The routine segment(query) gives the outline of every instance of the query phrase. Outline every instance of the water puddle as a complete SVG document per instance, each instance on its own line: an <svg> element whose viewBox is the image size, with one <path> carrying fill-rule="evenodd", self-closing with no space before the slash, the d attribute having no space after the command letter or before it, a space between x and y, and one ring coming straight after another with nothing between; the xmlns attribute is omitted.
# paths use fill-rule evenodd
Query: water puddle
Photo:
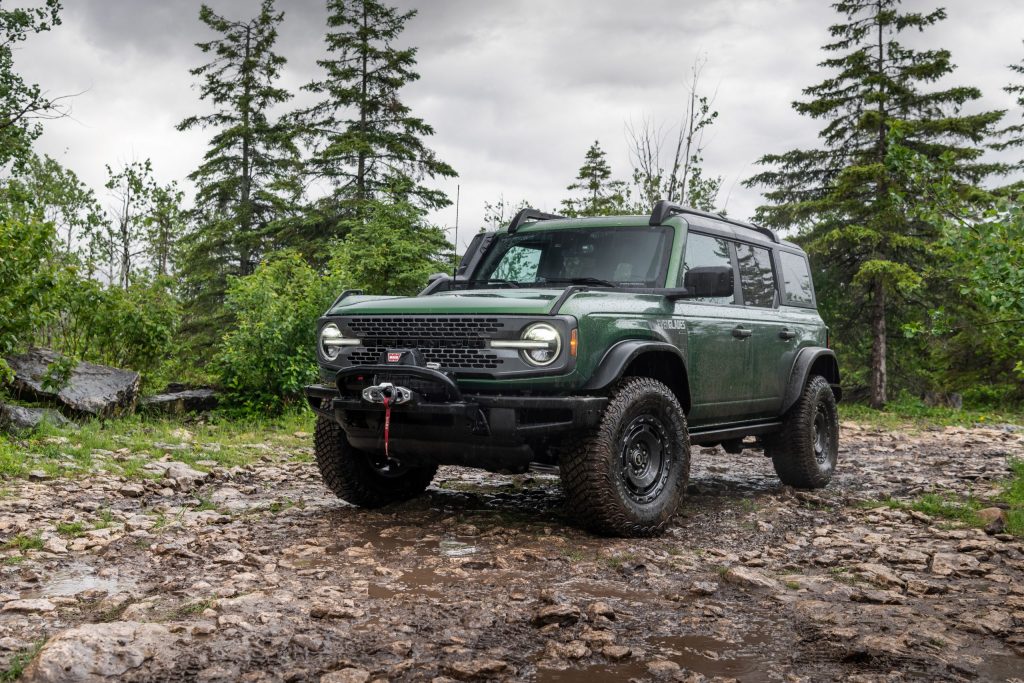
<svg viewBox="0 0 1024 683"><path fill-rule="evenodd" d="M93 568L87 565L75 565L56 572L38 588L20 593L20 599L32 599L56 597L74 596L87 591L102 591L108 594L123 592L131 587L134 583L117 576L110 576L100 577L95 574Z"/></svg>
<svg viewBox="0 0 1024 683"><path fill-rule="evenodd" d="M674 662L682 668L709 677L733 678L743 683L761 683L771 680L768 671L771 658L761 656L756 650L769 641L761 634L753 634L741 643L733 643L707 636L691 635L654 638L649 641L651 647L645 661L630 661L619 664L602 664L590 667L562 670L538 669L536 680L540 683L591 683L596 680L628 680L632 678L651 678L646 662L659 658Z"/></svg>
<svg viewBox="0 0 1024 683"><path fill-rule="evenodd" d="M438 543L440 555L447 557L464 557L476 554L478 550L476 546L451 539L442 539Z"/></svg>

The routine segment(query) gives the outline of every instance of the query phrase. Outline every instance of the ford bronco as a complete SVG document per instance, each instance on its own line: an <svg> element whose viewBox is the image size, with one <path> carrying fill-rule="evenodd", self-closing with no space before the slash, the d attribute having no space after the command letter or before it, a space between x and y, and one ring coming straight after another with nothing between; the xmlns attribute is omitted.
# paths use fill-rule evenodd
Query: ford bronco
<svg viewBox="0 0 1024 683"><path fill-rule="evenodd" d="M600 533L631 536L652 535L664 530L687 489L692 445L720 445L728 453L762 448L783 483L802 488L824 487L830 480L837 462L840 373L826 327L818 313L808 261L802 249L766 228L661 201L650 215L568 219L524 208L503 231L476 234L453 276L437 274L416 297L366 296L357 291L344 291L318 323L318 354L322 382L305 390L317 417L314 454L325 483L339 497L357 506L376 507L413 498L426 489L440 464L456 465L522 473L534 463L558 466L570 510L589 528Z"/></svg>

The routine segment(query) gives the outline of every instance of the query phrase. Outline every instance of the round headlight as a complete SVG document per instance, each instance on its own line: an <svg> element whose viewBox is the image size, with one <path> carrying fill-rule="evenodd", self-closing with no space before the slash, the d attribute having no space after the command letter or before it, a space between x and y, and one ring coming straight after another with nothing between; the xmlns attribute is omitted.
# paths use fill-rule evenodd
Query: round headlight
<svg viewBox="0 0 1024 683"><path fill-rule="evenodd" d="M336 359L340 353L343 344L341 342L343 336L339 328L333 323L329 323L322 328L320 335L320 346L322 354L326 359L332 361Z"/></svg>
<svg viewBox="0 0 1024 683"><path fill-rule="evenodd" d="M536 323L525 330L522 336L523 341L542 342L547 343L546 347L526 349L522 352L525 359L531 364L541 366L549 365L557 359L561 349L561 338L557 330L551 325L544 323Z"/></svg>

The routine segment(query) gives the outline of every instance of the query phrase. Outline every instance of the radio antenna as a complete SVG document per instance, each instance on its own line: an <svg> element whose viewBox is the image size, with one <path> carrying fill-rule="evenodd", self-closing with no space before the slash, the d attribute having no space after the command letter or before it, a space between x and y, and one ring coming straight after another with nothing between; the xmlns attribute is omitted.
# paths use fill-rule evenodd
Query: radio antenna
<svg viewBox="0 0 1024 683"><path fill-rule="evenodd" d="M454 236L453 271L452 279L454 280L457 274L458 262L458 238L459 216L460 192L460 184L457 184L456 210Z"/></svg>

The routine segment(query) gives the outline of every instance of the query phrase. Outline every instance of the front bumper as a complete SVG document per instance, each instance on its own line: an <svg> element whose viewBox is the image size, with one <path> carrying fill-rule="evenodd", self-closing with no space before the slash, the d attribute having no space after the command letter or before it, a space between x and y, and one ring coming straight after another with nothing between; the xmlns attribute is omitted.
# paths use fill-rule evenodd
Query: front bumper
<svg viewBox="0 0 1024 683"><path fill-rule="evenodd" d="M455 464L473 464L472 457L500 457L503 451L520 458L523 452L556 437L597 426L608 400L600 396L534 396L491 394L464 394L450 377L434 370L410 366L397 367L373 365L348 369L339 373L336 385L314 385L306 387L306 395L310 405L318 414L337 421L354 447L367 450L383 449L384 407L367 402L352 388L375 383L383 377L406 376L436 387L429 395L414 388L412 401L392 407L389 450L397 454L428 454L446 457L434 459Z"/></svg>

